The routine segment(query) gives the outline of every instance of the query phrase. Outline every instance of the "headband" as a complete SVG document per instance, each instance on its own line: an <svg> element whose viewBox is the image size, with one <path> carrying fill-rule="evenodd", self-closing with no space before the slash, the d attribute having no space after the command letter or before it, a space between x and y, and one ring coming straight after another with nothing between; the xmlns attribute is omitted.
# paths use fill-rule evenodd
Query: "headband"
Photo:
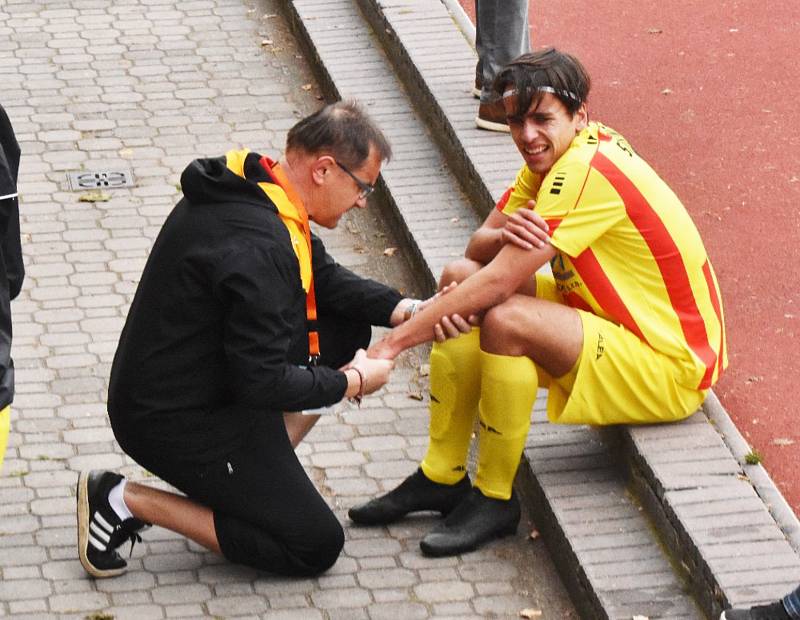
<svg viewBox="0 0 800 620"><path fill-rule="evenodd" d="M536 87L535 90L539 92L545 92L566 97L574 100L580 103L581 99L574 93L570 91L557 89L553 88L554 87L544 85ZM517 95L517 91L514 87L503 92L502 98L505 98Z"/></svg>

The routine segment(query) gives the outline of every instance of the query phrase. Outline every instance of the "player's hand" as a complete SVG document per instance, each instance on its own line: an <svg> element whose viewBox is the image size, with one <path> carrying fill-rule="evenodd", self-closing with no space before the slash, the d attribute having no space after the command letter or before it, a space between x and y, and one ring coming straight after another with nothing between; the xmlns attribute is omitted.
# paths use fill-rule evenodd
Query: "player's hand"
<svg viewBox="0 0 800 620"><path fill-rule="evenodd" d="M549 229L545 221L532 209L535 205L534 201L528 201L529 208L521 208L509 217L502 231L502 239L504 243L510 243L526 250L545 247L550 241L548 233Z"/></svg>
<svg viewBox="0 0 800 620"><path fill-rule="evenodd" d="M471 315L466 319L459 314L455 314L448 316L444 316L434 327L434 337L437 342L443 342L449 339L454 338L471 331L472 327L480 324L479 318L475 315ZM439 296L445 295L455 289L459 283L452 282L440 290L435 296L423 303L426 303Z"/></svg>

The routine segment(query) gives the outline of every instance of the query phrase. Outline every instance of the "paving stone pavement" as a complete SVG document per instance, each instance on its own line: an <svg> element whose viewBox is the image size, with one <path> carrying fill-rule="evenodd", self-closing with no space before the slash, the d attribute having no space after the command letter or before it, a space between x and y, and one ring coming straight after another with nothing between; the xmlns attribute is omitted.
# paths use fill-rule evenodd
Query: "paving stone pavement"
<svg viewBox="0 0 800 620"><path fill-rule="evenodd" d="M277 0L190 0L180 3L169 0L5 0L0 8L0 97L13 122L23 149L20 186L23 244L28 275L22 294L14 304L14 356L18 371L10 444L0 485L0 618L149 618L182 617L343 618L517 617L520 608L541 608L549 618L573 614L540 541L529 541L526 526L515 536L474 554L435 560L421 558L417 543L434 521L424 516L387 528L348 528L344 553L332 570L318 579L288 580L236 567L165 530L153 528L133 551L128 575L98 582L86 577L75 555L74 487L80 469L112 467L138 480L159 484L118 450L107 422L105 406L108 373L120 330L148 251L165 216L179 197L179 173L194 155L216 155L238 145L278 153L287 128L318 105L316 89L278 12ZM366 400L363 409L326 417L298 450L305 465L344 523L347 506L391 487L414 468L426 444L427 403L414 398L424 392L420 353L408 355L386 391ZM381 249L395 241L375 227L374 215L360 212L324 238L334 254L349 266L379 276L395 273L403 255L384 256ZM69 189L67 171L132 170L135 186L103 191L108 201L87 201L86 193ZM415 284L405 275L399 284L412 291Z"/></svg>

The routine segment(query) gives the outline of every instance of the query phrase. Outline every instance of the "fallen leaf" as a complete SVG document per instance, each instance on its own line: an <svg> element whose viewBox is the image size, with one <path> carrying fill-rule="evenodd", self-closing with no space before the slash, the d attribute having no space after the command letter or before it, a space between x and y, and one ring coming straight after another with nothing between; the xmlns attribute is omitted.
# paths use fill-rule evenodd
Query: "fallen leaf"
<svg viewBox="0 0 800 620"><path fill-rule="evenodd" d="M421 364L419 368L419 375L422 377L429 376L430 372L430 364L424 363L426 364Z"/></svg>
<svg viewBox="0 0 800 620"><path fill-rule="evenodd" d="M264 39L260 42L262 46L273 45L273 40L271 39Z"/></svg>
<svg viewBox="0 0 800 620"><path fill-rule="evenodd" d="M359 245L357 245L353 247L354 252L358 253L359 254L364 254L368 253L368 249L363 246Z"/></svg>
<svg viewBox="0 0 800 620"><path fill-rule="evenodd" d="M383 254L390 257L394 256L398 249L399 248L393 247L389 247L384 250Z"/></svg>
<svg viewBox="0 0 800 620"><path fill-rule="evenodd" d="M302 90L306 91L310 91L312 87L312 85L313 84L309 83L301 86Z"/></svg>
<svg viewBox="0 0 800 620"><path fill-rule="evenodd" d="M454 217L450 219L451 224L452 223L456 223L460 221L460 218L458 217Z"/></svg>
<svg viewBox="0 0 800 620"><path fill-rule="evenodd" d="M672 89L666 88L661 91L662 96L663 95L669 95L673 93Z"/></svg>
<svg viewBox="0 0 800 620"><path fill-rule="evenodd" d="M529 535L530 539L534 540L540 537L540 533L537 529L533 529L530 533Z"/></svg>
<svg viewBox="0 0 800 620"><path fill-rule="evenodd" d="M781 446L787 446L792 445L796 442L793 439L789 438L776 438L772 440L772 444L774 445Z"/></svg>
<svg viewBox="0 0 800 620"><path fill-rule="evenodd" d="M419 401L423 401L423 394L420 392L410 392L408 395L409 398Z"/></svg>
<svg viewBox="0 0 800 620"><path fill-rule="evenodd" d="M527 619L536 618L542 616L542 611L538 609L526 608L519 611L519 617Z"/></svg>
<svg viewBox="0 0 800 620"><path fill-rule="evenodd" d="M79 202L106 202L110 200L111 196L105 193L100 190L92 190L85 192L79 196Z"/></svg>
<svg viewBox="0 0 800 620"><path fill-rule="evenodd" d="M266 15L262 16L262 20L266 20L271 19L277 17L277 14L273 13L269 14L264 14Z"/></svg>
<svg viewBox="0 0 800 620"><path fill-rule="evenodd" d="M647 30L648 34L660 34L664 31L662 29L658 28L650 28Z"/></svg>

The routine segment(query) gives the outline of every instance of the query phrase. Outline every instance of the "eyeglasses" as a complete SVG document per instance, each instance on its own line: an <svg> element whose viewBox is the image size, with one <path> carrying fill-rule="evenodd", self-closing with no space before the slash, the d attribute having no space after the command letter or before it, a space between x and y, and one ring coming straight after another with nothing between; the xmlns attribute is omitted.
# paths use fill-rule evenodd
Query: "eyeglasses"
<svg viewBox="0 0 800 620"><path fill-rule="evenodd" d="M358 196L359 199L366 199L375 189L374 185L365 182L360 179L354 174L344 165L334 159L339 167L348 175L350 176L360 189Z"/></svg>

